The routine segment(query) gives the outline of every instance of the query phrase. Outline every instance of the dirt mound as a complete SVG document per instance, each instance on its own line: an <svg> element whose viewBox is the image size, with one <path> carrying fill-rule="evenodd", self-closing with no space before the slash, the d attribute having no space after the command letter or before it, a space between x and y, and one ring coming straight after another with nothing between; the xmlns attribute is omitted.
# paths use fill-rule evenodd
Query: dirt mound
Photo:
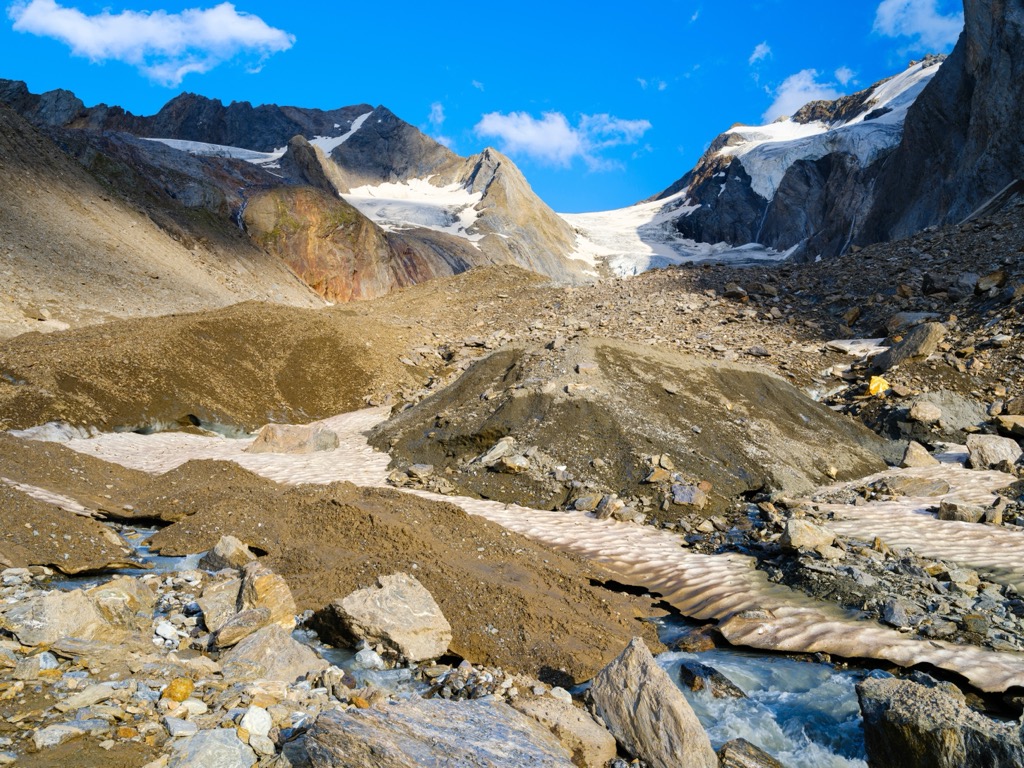
<svg viewBox="0 0 1024 768"><path fill-rule="evenodd" d="M287 579L300 609L318 609L356 589L372 585L377 577L403 571L412 574L430 590L453 627L452 651L470 660L531 673L564 684L589 678L614 657L631 636L639 633L656 643L652 629L634 618L652 613L650 602L591 586L591 580L608 581L608 573L575 557L559 554L452 506L386 490L361 489L346 482L325 487L299 486L280 492L253 474L248 488L231 495L218 494L208 486L181 488L197 512L153 536L153 545L165 554L193 552L213 547L221 535L230 534L269 553L264 562Z"/></svg>
<svg viewBox="0 0 1024 768"><path fill-rule="evenodd" d="M362 407L365 397L417 387L430 372L405 366L397 358L408 345L406 329L387 326L336 307L312 310L251 302L207 313L120 321L48 335L25 334L0 345L0 409L4 427L12 430L57 420L102 429L227 424L252 430L270 421L304 422Z"/></svg>
<svg viewBox="0 0 1024 768"><path fill-rule="evenodd" d="M733 497L755 490L803 491L837 476L852 478L884 468L885 443L866 429L814 402L780 378L750 367L709 362L603 339L581 339L558 349L504 349L473 365L458 382L377 428L370 441L378 448L391 450L399 465L431 464L460 488L482 497L553 509L591 492L618 494L662 520L675 520L680 513L671 501L674 486L710 483L708 512L720 509ZM524 461L495 462L480 458L506 437L514 438L511 455ZM644 483L656 465L665 470L654 483Z"/></svg>

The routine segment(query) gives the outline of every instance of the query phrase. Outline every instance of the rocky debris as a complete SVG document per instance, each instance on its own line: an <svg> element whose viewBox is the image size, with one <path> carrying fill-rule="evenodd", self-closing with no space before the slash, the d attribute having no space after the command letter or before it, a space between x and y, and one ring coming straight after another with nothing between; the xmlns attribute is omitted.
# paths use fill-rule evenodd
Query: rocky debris
<svg viewBox="0 0 1024 768"><path fill-rule="evenodd" d="M741 738L737 738L726 743L717 752L720 763L720 768L785 768L783 764L755 745Z"/></svg>
<svg viewBox="0 0 1024 768"><path fill-rule="evenodd" d="M338 448L339 442L337 434L322 425L317 424L305 425L267 424L261 428L252 444L245 449L247 453L271 453L304 454L334 450Z"/></svg>
<svg viewBox="0 0 1024 768"><path fill-rule="evenodd" d="M832 545L835 541L836 537L834 533L825 527L802 518L792 517L786 521L779 543L784 547L796 550L805 549L817 552L823 556L830 555L834 549Z"/></svg>
<svg viewBox="0 0 1024 768"><path fill-rule="evenodd" d="M378 577L376 586L356 591L341 599L334 601L317 615L316 624L321 634L332 643L336 638L345 641L363 640L389 654L414 662L437 658L445 654L452 639L451 627L432 596L415 578L407 574L398 574Z"/></svg>
<svg viewBox="0 0 1024 768"><path fill-rule="evenodd" d="M770 580L800 589L814 597L836 602L905 632L914 632L922 637L983 646L997 650L1024 651L1024 604L1014 587L985 580L975 571L957 564L918 556L908 549L892 549L879 540L865 541L835 536L828 559L814 550L794 550L772 544L758 551L758 567L766 571ZM784 522L776 512L776 521L758 524L756 536L769 541L780 540ZM995 520L989 510L977 508L982 520ZM952 510L961 509L955 502L948 502Z"/></svg>
<svg viewBox="0 0 1024 768"><path fill-rule="evenodd" d="M642 640L635 637L620 656L599 673L593 682L590 694L596 710L623 748L654 768L670 768L683 764L696 767L717 768L718 762L707 735L690 706L664 670L658 665Z"/></svg>
<svg viewBox="0 0 1024 768"><path fill-rule="evenodd" d="M968 466L977 469L990 469L1000 467L1005 464L1011 467L1019 461L1024 453L1017 441L993 435L969 435L967 441L967 445L969 453Z"/></svg>
<svg viewBox="0 0 1024 768"><path fill-rule="evenodd" d="M870 765L880 768L899 768L910 765L925 765L948 768L970 765L1008 767L1024 764L1024 750L1019 725L995 721L970 709L960 691L950 684L924 684L911 680L867 678L856 686L864 721L866 746Z"/></svg>
<svg viewBox="0 0 1024 768"><path fill-rule="evenodd" d="M724 675L717 670L710 666L693 660L684 659L680 663L679 675L681 683L693 691L708 690L714 698L746 698L746 694Z"/></svg>
<svg viewBox="0 0 1024 768"><path fill-rule="evenodd" d="M246 545L234 536L226 535L221 537L216 546L201 558L198 565L202 569L215 572L226 569L240 570L250 562L257 558Z"/></svg>
<svg viewBox="0 0 1024 768"><path fill-rule="evenodd" d="M500 768L543 766L573 766L566 751L550 733L536 722L500 702L480 701L454 703L435 700L420 702L392 702L381 707L330 712L319 717L306 736L306 745L313 767L386 765L398 768L448 763Z"/></svg>

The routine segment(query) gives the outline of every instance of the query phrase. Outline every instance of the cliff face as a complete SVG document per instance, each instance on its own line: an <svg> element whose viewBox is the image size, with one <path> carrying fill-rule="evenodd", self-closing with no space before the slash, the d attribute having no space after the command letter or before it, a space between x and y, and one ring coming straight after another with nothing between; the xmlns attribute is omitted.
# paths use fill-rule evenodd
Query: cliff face
<svg viewBox="0 0 1024 768"><path fill-rule="evenodd" d="M1024 178L1024 42L1024 6L1017 0L965 0L965 29L945 64L908 112L901 143L880 169L871 214L858 240L864 243L906 236L929 225L951 223L962 219L1013 181Z"/></svg>

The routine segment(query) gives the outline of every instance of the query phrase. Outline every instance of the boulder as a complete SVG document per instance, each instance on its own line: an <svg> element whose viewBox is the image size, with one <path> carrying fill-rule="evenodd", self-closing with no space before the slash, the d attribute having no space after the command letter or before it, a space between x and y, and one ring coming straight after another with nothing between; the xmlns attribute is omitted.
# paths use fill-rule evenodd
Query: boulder
<svg viewBox="0 0 1024 768"><path fill-rule="evenodd" d="M201 731L192 736L180 739L173 744L173 752L166 768L210 768L215 765L219 768L251 768L256 762L256 756L252 749L239 739L234 728Z"/></svg>
<svg viewBox="0 0 1024 768"><path fill-rule="evenodd" d="M831 546L835 540L835 534L824 526L820 526L804 518L790 518L786 523L780 541L782 546L792 549L802 549L819 551Z"/></svg>
<svg viewBox="0 0 1024 768"><path fill-rule="evenodd" d="M654 768L677 768L682 765L694 768L717 768L718 760L707 735L689 704L667 674L657 663L641 638L634 638L622 653L596 676L590 691L597 711L619 743L631 754L641 759Z"/></svg>
<svg viewBox="0 0 1024 768"><path fill-rule="evenodd" d="M1014 439L990 435L974 434L967 437L967 446L969 453L968 466L975 469L990 469L995 467L1005 460L1014 465L1021 457L1023 452L1019 444Z"/></svg>
<svg viewBox="0 0 1024 768"><path fill-rule="evenodd" d="M329 665L310 648L294 639L290 631L277 624L271 624L246 637L220 658L224 677L228 680L274 680L291 683L310 674L324 669Z"/></svg>
<svg viewBox="0 0 1024 768"><path fill-rule="evenodd" d="M290 590L283 577L275 573L261 563L255 561L247 564L243 569L242 583L238 603L239 610L245 610L266 608L270 613L269 621L291 630L296 626L295 616L297 608Z"/></svg>
<svg viewBox="0 0 1024 768"><path fill-rule="evenodd" d="M921 400L914 403L910 408L908 414L908 418L912 421L918 422L927 425L933 425L938 423L942 418L942 411L936 404Z"/></svg>
<svg viewBox="0 0 1024 768"><path fill-rule="evenodd" d="M911 441L908 445L901 463L901 467L908 468L934 466L940 464L939 460L932 456L926 448L916 441Z"/></svg>
<svg viewBox="0 0 1024 768"><path fill-rule="evenodd" d="M318 621L329 626L343 637L365 640L372 645L382 645L393 653L414 662L437 658L446 652L452 639L451 627L429 591L410 575L402 573L378 578L377 586L358 590L339 600L332 602L321 614Z"/></svg>
<svg viewBox="0 0 1024 768"><path fill-rule="evenodd" d="M937 516L939 520L975 523L979 522L984 518L986 511L984 507L955 500L946 500L940 503Z"/></svg>
<svg viewBox="0 0 1024 768"><path fill-rule="evenodd" d="M340 444L337 434L320 424L298 425L268 424L261 428L253 443L244 450L249 453L269 453L302 454L336 450Z"/></svg>
<svg viewBox="0 0 1024 768"><path fill-rule="evenodd" d="M679 675L681 683L693 691L708 690L714 698L746 698L746 694L729 679L712 667L696 661L683 659L680 664Z"/></svg>
<svg viewBox="0 0 1024 768"><path fill-rule="evenodd" d="M156 602L156 593L151 587L138 579L124 576L119 576L106 583L90 589L87 593L104 620L112 624L128 627L135 626L138 622L140 612L151 613Z"/></svg>
<svg viewBox="0 0 1024 768"><path fill-rule="evenodd" d="M573 764L555 737L539 724L501 702L480 700L457 702L436 699L389 702L380 707L323 713L306 735L306 748L314 768L419 768L423 766L472 766L476 768L571 768Z"/></svg>
<svg viewBox="0 0 1024 768"><path fill-rule="evenodd" d="M216 647L221 649L233 646L259 629L270 624L271 614L267 608L255 608L243 610L231 616L214 634L213 643Z"/></svg>
<svg viewBox="0 0 1024 768"><path fill-rule="evenodd" d="M247 564L257 558L246 545L234 536L223 535L212 550L208 551L199 562L199 568L210 571L219 571L225 569L236 569L240 570Z"/></svg>
<svg viewBox="0 0 1024 768"><path fill-rule="evenodd" d="M549 729L572 756L573 763L582 768L603 768L618 754L614 737L585 711L568 702L545 696L537 698L518 697L510 702L513 708Z"/></svg>
<svg viewBox="0 0 1024 768"><path fill-rule="evenodd" d="M27 646L52 645L62 638L69 637L84 639L95 639L109 635L113 628L107 623L95 605L81 589L68 592L55 591L19 602L5 609L0 616L0 627L14 634L21 643Z"/></svg>
<svg viewBox="0 0 1024 768"><path fill-rule="evenodd" d="M242 584L242 580L237 578L216 582L206 582L202 595L197 602L203 613L205 623L208 630L215 633L229 621L238 611L238 602Z"/></svg>
<svg viewBox="0 0 1024 768"><path fill-rule="evenodd" d="M937 350L946 333L946 329L942 324L933 322L926 322L910 330L903 339L888 350L872 359L871 370L879 373L884 372L898 365L927 358Z"/></svg>
<svg viewBox="0 0 1024 768"><path fill-rule="evenodd" d="M720 763L720 768L784 768L783 764L757 746L741 738L737 738L724 744L718 751L718 755Z"/></svg>
<svg viewBox="0 0 1024 768"><path fill-rule="evenodd" d="M909 766L928 766L932 768L961 768L965 766L985 766L989 768L1007 768L1024 765L1024 753L1019 724L1004 724L988 718L970 709L959 692L944 686L931 687L909 680L868 678L856 686L864 721L865 739L869 764L874 768L905 768Z"/></svg>

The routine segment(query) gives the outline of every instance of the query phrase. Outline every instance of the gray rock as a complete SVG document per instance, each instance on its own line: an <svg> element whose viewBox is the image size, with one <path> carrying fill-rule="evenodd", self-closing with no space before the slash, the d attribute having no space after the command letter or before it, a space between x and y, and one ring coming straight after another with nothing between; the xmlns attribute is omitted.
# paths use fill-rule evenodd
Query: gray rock
<svg viewBox="0 0 1024 768"><path fill-rule="evenodd" d="M244 450L248 453L270 453L303 454L336 450L340 444L336 433L319 424L300 425L268 424L262 427L253 443Z"/></svg>
<svg viewBox="0 0 1024 768"><path fill-rule="evenodd" d="M6 608L0 616L0 627L14 634L22 644L27 646L52 645L65 636L83 639L95 639L110 633L115 629L105 622L93 602L80 589L69 592L56 591L28 599Z"/></svg>
<svg viewBox="0 0 1024 768"><path fill-rule="evenodd" d="M698 510L702 509L707 505L708 497L706 493L700 488L696 486L687 484L673 484L671 488L673 504L686 507L690 507Z"/></svg>
<svg viewBox="0 0 1024 768"><path fill-rule="evenodd" d="M928 425L937 424L942 418L942 410L936 405L927 401L920 400L914 403L909 410L908 418L913 421Z"/></svg>
<svg viewBox="0 0 1024 768"><path fill-rule="evenodd" d="M219 582L209 583L205 586L202 596L196 601L203 613L204 621L208 630L215 633L227 623L238 611L238 604L242 583L242 579L231 579Z"/></svg>
<svg viewBox="0 0 1024 768"><path fill-rule="evenodd" d="M174 744L174 752L168 763L167 768L246 768L251 768L256 762L256 756L252 749L241 741L234 729L217 729L201 731Z"/></svg>
<svg viewBox="0 0 1024 768"><path fill-rule="evenodd" d="M980 522L984 517L986 512L985 508L975 505L955 500L947 500L940 503L939 509L937 515L939 520L976 523Z"/></svg>
<svg viewBox="0 0 1024 768"><path fill-rule="evenodd" d="M38 730L33 734L33 744L38 751L50 747L57 746L73 739L78 738L86 734L86 730L78 726L67 723L63 723L45 727Z"/></svg>
<svg viewBox="0 0 1024 768"><path fill-rule="evenodd" d="M269 624L271 616L269 609L265 608L242 610L229 618L217 631L213 637L213 644L220 649L231 647L261 628Z"/></svg>
<svg viewBox="0 0 1024 768"><path fill-rule="evenodd" d="M183 737L195 735L199 730L196 724L187 720L175 717L165 716L163 719L163 723L169 734L173 738Z"/></svg>
<svg viewBox="0 0 1024 768"><path fill-rule="evenodd" d="M1014 464L1021 458L1023 452L1019 444L1014 439L990 435L968 435L967 444L969 455L968 466L975 469L992 469L1004 461Z"/></svg>
<svg viewBox="0 0 1024 768"><path fill-rule="evenodd" d="M572 756L573 763L584 768L603 768L616 756L617 750L614 737L585 711L574 706L571 702L549 697L532 698L518 697L510 702L512 707L548 728Z"/></svg>
<svg viewBox="0 0 1024 768"><path fill-rule="evenodd" d="M945 327L938 323L928 322L920 325L909 331L903 339L888 350L872 359L871 370L875 372L884 372L897 365L927 358L937 350L946 333Z"/></svg>
<svg viewBox="0 0 1024 768"><path fill-rule="evenodd" d="M720 768L786 768L779 761L755 745L741 738L737 738L724 744L718 751L718 755L720 763Z"/></svg>
<svg viewBox="0 0 1024 768"><path fill-rule="evenodd" d="M954 696L942 687L931 688L913 681L890 678L865 680L856 686L863 715L868 761L873 768L905 768L909 766L929 766L935 768L961 768L965 766L985 766L989 768L1009 768L1024 765L1024 753L1019 724L1005 724L990 719L970 709L961 696Z"/></svg>
<svg viewBox="0 0 1024 768"><path fill-rule="evenodd" d="M573 765L564 749L547 729L501 702L478 700L455 702L434 699L401 701L385 704L382 709L357 709L329 712L320 716L306 736L306 747L314 768L411 768L451 766L472 766L476 768L533 768L537 766L569 768Z"/></svg>
<svg viewBox="0 0 1024 768"><path fill-rule="evenodd" d="M480 464L486 467L490 467L496 464L500 460L513 454L515 450L515 439L509 435L500 439L491 449L477 459Z"/></svg>
<svg viewBox="0 0 1024 768"><path fill-rule="evenodd" d="M198 564L200 568L211 571L219 571L225 569L241 569L249 562L257 558L242 541L233 536L223 535L212 550L206 553Z"/></svg>
<svg viewBox="0 0 1024 768"><path fill-rule="evenodd" d="M329 665L317 656L313 650L295 640L289 631L277 624L271 624L242 640L220 659L225 680L274 680L292 683L310 673L324 669Z"/></svg>
<svg viewBox="0 0 1024 768"><path fill-rule="evenodd" d="M779 541L782 546L793 549L802 549L818 551L831 546L835 540L835 534L828 529L803 518L790 518L786 522L782 535Z"/></svg>
<svg viewBox="0 0 1024 768"><path fill-rule="evenodd" d="M250 706L240 720L238 724L252 735L267 737L273 725L273 719L266 709L258 706Z"/></svg>
<svg viewBox="0 0 1024 768"><path fill-rule="evenodd" d="M911 441L905 451L901 466L905 468L923 467L939 465L940 463L936 458L932 456L926 448L916 441Z"/></svg>
<svg viewBox="0 0 1024 768"><path fill-rule="evenodd" d="M693 691L708 690L714 698L746 698L746 694L731 681L717 670L712 667L696 661L685 659L680 662L679 675L681 683Z"/></svg>
<svg viewBox="0 0 1024 768"><path fill-rule="evenodd" d="M643 760L653 768L677 768L682 765L698 768L718 768L718 759L700 722L680 691L654 659L641 638L634 638L623 652L594 678L591 693L597 711L619 743L629 752Z"/></svg>
<svg viewBox="0 0 1024 768"><path fill-rule="evenodd" d="M372 645L382 644L392 652L410 661L420 661L437 658L446 652L452 639L451 627L432 596L416 579L406 573L379 577L377 586L356 591L342 599L332 602L324 612L324 620L344 635L366 641Z"/></svg>

